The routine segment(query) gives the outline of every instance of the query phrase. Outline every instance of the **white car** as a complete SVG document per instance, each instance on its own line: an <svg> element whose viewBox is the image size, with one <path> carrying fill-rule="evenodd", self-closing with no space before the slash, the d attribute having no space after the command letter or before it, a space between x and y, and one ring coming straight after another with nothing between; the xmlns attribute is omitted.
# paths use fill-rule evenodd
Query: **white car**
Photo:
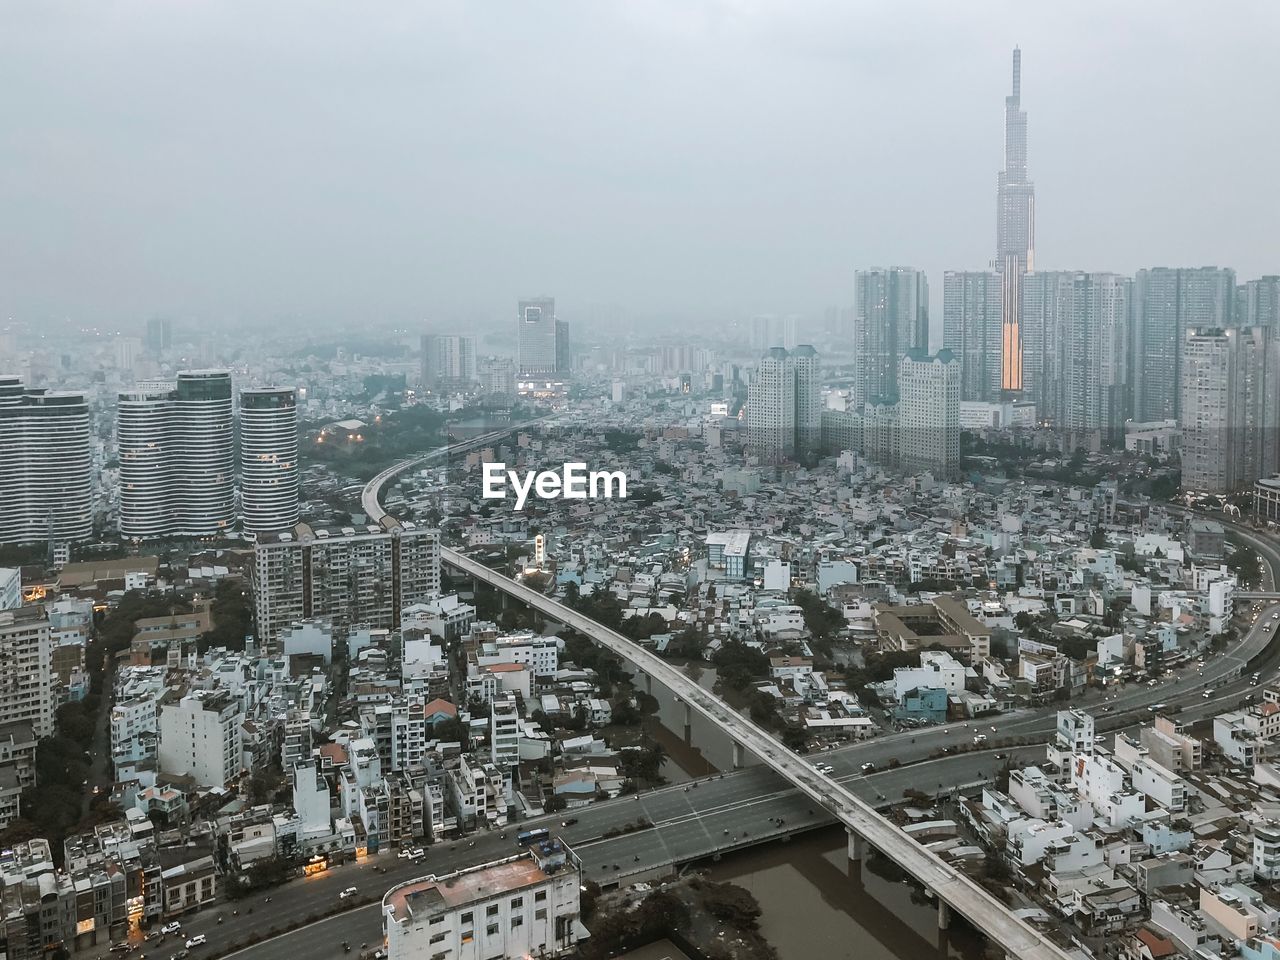
<svg viewBox="0 0 1280 960"><path fill-rule="evenodd" d="M425 850L422 848L415 848L409 853L413 859L421 859L425 857Z"/></svg>
<svg viewBox="0 0 1280 960"><path fill-rule="evenodd" d="M415 854L412 850L408 849L402 849L397 856L401 859L406 859L411 857Z"/></svg>
<svg viewBox="0 0 1280 960"><path fill-rule="evenodd" d="M160 929L160 933L166 935L178 933L181 931L181 924L177 921L173 921L164 925Z"/></svg>
<svg viewBox="0 0 1280 960"><path fill-rule="evenodd" d="M207 943L207 936L204 934L199 934L191 938L187 939L185 945L187 949L204 945Z"/></svg>
<svg viewBox="0 0 1280 960"><path fill-rule="evenodd" d="M358 888L354 886L351 886L342 891L339 896L344 900L354 896L358 894Z"/></svg>

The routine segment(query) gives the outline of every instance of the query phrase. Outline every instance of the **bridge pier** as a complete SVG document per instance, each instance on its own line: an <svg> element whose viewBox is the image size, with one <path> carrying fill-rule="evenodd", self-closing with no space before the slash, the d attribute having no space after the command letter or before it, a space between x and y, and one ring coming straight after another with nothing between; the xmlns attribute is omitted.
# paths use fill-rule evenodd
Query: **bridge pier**
<svg viewBox="0 0 1280 960"><path fill-rule="evenodd" d="M732 743L732 765L733 769L739 769L744 766L745 758L745 753L743 745L735 739Z"/></svg>
<svg viewBox="0 0 1280 960"><path fill-rule="evenodd" d="M951 907L939 898L938 903L938 930L948 930L951 920Z"/></svg>
<svg viewBox="0 0 1280 960"><path fill-rule="evenodd" d="M686 734L686 738L687 740L691 729L693 718L693 709L691 704L686 701L684 704L684 726Z"/></svg>
<svg viewBox="0 0 1280 960"><path fill-rule="evenodd" d="M848 859L852 861L860 861L864 858L865 850L865 842L863 837L851 830L847 830L848 836Z"/></svg>
<svg viewBox="0 0 1280 960"><path fill-rule="evenodd" d="M651 696L653 692L653 678L651 674L645 674L645 683L646 693Z"/></svg>

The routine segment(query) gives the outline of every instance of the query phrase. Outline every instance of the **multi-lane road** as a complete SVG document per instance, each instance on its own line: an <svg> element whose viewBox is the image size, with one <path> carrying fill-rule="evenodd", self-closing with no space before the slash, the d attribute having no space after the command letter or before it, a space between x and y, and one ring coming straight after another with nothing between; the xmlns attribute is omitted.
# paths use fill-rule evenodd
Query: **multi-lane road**
<svg viewBox="0 0 1280 960"><path fill-rule="evenodd" d="M834 822L825 812L769 768L754 766L691 783L673 786L522 824L553 826L580 855L587 877L607 884L769 838ZM1005 757L1031 761L1043 755L1043 746L1008 746L1026 737L1043 742L1055 724L1051 713L1020 711L982 721L894 734L816 755L835 768L832 778L876 806L900 799L905 789L935 790L975 784L993 776ZM440 874L515 854L514 829L430 846L425 863L399 860L388 854L282 887L272 893L272 904L255 901L253 915L242 904L206 911L187 922L185 933L206 932L211 944L193 951L193 958L301 920L337 902L339 891L355 885L363 897L377 898L394 883L427 873ZM1184 719L1196 719L1234 706L1253 690L1250 675L1255 669L1271 680L1279 660L1270 618L1280 605L1268 607L1234 649L1153 686L1134 684L1113 693L1082 698L1072 703L1095 712L1103 729L1132 729L1149 719L1151 703L1177 705ZM247 960L284 960L289 956L342 954L341 941L375 944L381 937L381 918L376 902L245 948L236 955ZM1265 578L1273 588L1280 565L1280 551L1246 531L1235 531L1251 542L1266 558ZM939 755L942 749L968 743L979 731L987 736L992 749ZM617 835L618 828L642 819L653 826ZM167 956L172 952L163 943L147 952ZM864 776L862 765L872 762L878 771ZM577 821L564 828L560 822L570 815ZM902 766L886 769L892 760Z"/></svg>

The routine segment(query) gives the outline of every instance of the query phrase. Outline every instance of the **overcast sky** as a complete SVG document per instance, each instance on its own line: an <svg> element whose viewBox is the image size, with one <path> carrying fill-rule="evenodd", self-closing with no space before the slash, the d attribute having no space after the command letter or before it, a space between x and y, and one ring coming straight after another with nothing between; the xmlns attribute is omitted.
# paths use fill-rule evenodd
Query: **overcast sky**
<svg viewBox="0 0 1280 960"><path fill-rule="evenodd" d="M1280 4L1258 3L870 3L725 0L404 3L298 2L7 2L0 6L0 314L131 326L148 316L436 321L513 315L517 296L551 292L568 320L597 303L625 304L634 314L718 318L761 312L819 312L825 303L850 302L854 268L909 263L927 269L937 305L944 268L983 268L993 255L995 188L1012 46L1021 44L1040 267L1133 270L1145 265L1232 265L1243 278L1280 271L1274 40L1280 30Z"/></svg>

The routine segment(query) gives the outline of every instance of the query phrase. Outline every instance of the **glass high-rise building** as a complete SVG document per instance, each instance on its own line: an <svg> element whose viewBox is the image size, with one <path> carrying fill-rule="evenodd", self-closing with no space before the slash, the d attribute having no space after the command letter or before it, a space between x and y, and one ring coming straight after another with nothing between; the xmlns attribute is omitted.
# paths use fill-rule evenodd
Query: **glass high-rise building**
<svg viewBox="0 0 1280 960"><path fill-rule="evenodd" d="M910 267L893 267L887 269L875 268L855 273L854 350L855 373L853 395L855 407L883 398L896 397L899 363L908 351L918 348L927 350L929 331L928 305L929 299L927 278L923 272Z"/></svg>
<svg viewBox="0 0 1280 960"><path fill-rule="evenodd" d="M235 524L235 442L231 373L224 370L181 371L172 387L121 393L118 399L116 427L120 472L120 535L138 540L171 536L207 537L228 533Z"/></svg>
<svg viewBox="0 0 1280 960"><path fill-rule="evenodd" d="M1002 313L1001 278L998 273L987 271L947 271L944 275L943 314L943 343L959 363L960 395L963 401L995 401L1000 392Z"/></svg>
<svg viewBox="0 0 1280 960"><path fill-rule="evenodd" d="M1175 419L1181 417L1182 358L1188 331L1198 329L1223 329L1234 325L1235 277L1234 270L1214 267L1190 268L1158 268L1139 270L1133 281L1132 376L1134 400L1134 418L1140 421Z"/></svg>
<svg viewBox="0 0 1280 960"><path fill-rule="evenodd" d="M243 530L255 534L292 528L300 518L300 498L298 448L298 417L295 391L291 388L270 387L241 390L240 395L239 418L240 501Z"/></svg>
<svg viewBox="0 0 1280 960"><path fill-rule="evenodd" d="M1001 389L1010 392L1020 392L1023 388L1023 333L1021 319L1021 283L1023 274L1034 268L1034 185L1028 175L1027 148L1027 115L1021 107L1021 52L1014 48L1012 65L1012 91L1005 101L1005 165L998 175L997 194L997 237L996 266L1002 277Z"/></svg>
<svg viewBox="0 0 1280 960"><path fill-rule="evenodd" d="M542 297L519 301L517 324L517 377L536 377L561 374L561 364L565 361L565 349L561 344L562 326L556 319L554 298Z"/></svg>

